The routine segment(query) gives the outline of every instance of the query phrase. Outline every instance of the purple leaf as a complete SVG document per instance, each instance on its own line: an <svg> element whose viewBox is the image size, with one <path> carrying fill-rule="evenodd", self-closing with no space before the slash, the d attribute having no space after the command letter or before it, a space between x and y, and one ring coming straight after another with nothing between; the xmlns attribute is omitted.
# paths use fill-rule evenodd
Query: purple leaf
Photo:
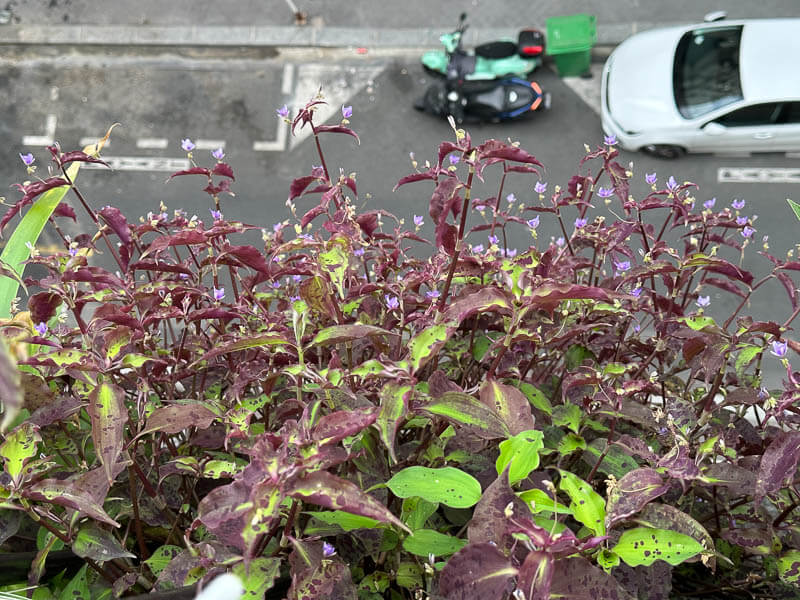
<svg viewBox="0 0 800 600"><path fill-rule="evenodd" d="M780 432L765 450L760 462L755 488L755 504L758 505L765 495L771 494L780 490L787 478L794 475L800 456L800 432L796 431Z"/></svg>
<svg viewBox="0 0 800 600"><path fill-rule="evenodd" d="M105 206L96 213L101 216L103 220L117 235L122 243L127 245L131 243L130 227L126 219L122 213L118 208L110 206Z"/></svg>
<svg viewBox="0 0 800 600"><path fill-rule="evenodd" d="M198 358L192 366L201 361L210 361L211 359L223 354L255 348L260 348L265 346L280 345L285 345L294 346L286 338L277 333L267 333L259 335L240 339L215 348Z"/></svg>
<svg viewBox="0 0 800 600"><path fill-rule="evenodd" d="M4 227L25 205L32 203L38 196L51 189L69 184L66 179L58 177L51 177L41 181L36 181L26 185L14 184L17 188L23 192L23 197L11 206L0 221L0 232Z"/></svg>
<svg viewBox="0 0 800 600"><path fill-rule="evenodd" d="M343 133L351 136L355 138L360 145L360 140L357 134L351 129L347 127L338 125L321 125L316 127L315 131L318 133L322 132Z"/></svg>
<svg viewBox="0 0 800 600"><path fill-rule="evenodd" d="M517 588L523 592L526 600L549 600L554 571L555 558L546 551L536 550L528 553L519 571L517 582Z"/></svg>
<svg viewBox="0 0 800 600"><path fill-rule="evenodd" d="M435 180L438 174L437 169L433 168L423 173L414 173L406 176L400 179L393 189L394 192L403 185L414 182L426 180Z"/></svg>
<svg viewBox="0 0 800 600"><path fill-rule="evenodd" d="M351 324L349 325L336 325L324 328L317 333L311 343L313 345L327 345L359 340L369 337L380 336L395 336L399 334L379 327L362 324Z"/></svg>
<svg viewBox="0 0 800 600"><path fill-rule="evenodd" d="M53 216L60 217L65 217L73 219L73 221L77 222L77 218L76 214L70 205L62 201L58 204L53 212Z"/></svg>
<svg viewBox="0 0 800 600"><path fill-rule="evenodd" d="M99 158L90 156L82 151L77 150L64 153L57 157L58 163L63 166L72 162L81 162L101 164L109 168L111 168L109 164Z"/></svg>
<svg viewBox="0 0 800 600"><path fill-rule="evenodd" d="M694 461L689 455L689 450L688 446L682 444L678 444L666 454L657 462L658 467L666 468L667 472L671 477L682 480L689 479L695 479L700 476L700 472Z"/></svg>
<svg viewBox="0 0 800 600"><path fill-rule="evenodd" d="M512 299L506 291L495 287L484 287L478 291L458 299L450 304L445 313L445 320L456 321L460 323L477 313L482 313L490 311L497 312L504 315L510 314L512 309L513 303Z"/></svg>
<svg viewBox="0 0 800 600"><path fill-rule="evenodd" d="M175 172L171 175L170 175L169 179L180 176L190 175L197 174L204 175L210 177L211 172L209 169L202 167L193 167L188 169Z"/></svg>
<svg viewBox="0 0 800 600"><path fill-rule="evenodd" d="M470 543L453 555L442 570L439 581L439 592L448 600L503 600L511 590L511 578L517 575L517 570L500 550L490 543Z"/></svg>
<svg viewBox="0 0 800 600"><path fill-rule="evenodd" d="M606 525L609 529L613 527L619 522L639 511L650 502L668 491L669 485L664 483L662 476L653 468L639 468L628 472L620 479L610 492L607 505Z"/></svg>
<svg viewBox="0 0 800 600"><path fill-rule="evenodd" d="M76 510L91 518L118 528L120 524L113 520L93 498L85 491L75 488L73 484L67 481L52 479L45 479L35 483L23 491L22 495L32 500L52 503Z"/></svg>
<svg viewBox="0 0 800 600"><path fill-rule="evenodd" d="M104 382L97 385L89 395L87 411L90 417L95 451L106 473L109 483L113 483L113 468L123 448L124 438L124 429L128 419L127 409L125 405L125 393L123 389L113 384Z"/></svg>
<svg viewBox="0 0 800 600"><path fill-rule="evenodd" d="M33 323L48 323L52 317L56 314L56 310L62 303L62 298L54 293L48 292L42 292L32 295L28 303L28 308L31 314L31 319Z"/></svg>
<svg viewBox="0 0 800 600"><path fill-rule="evenodd" d="M373 408L372 409L342 410L331 413L322 417L311 431L312 438L321 446L336 443L347 437L354 435L374 423L377 417L377 413Z"/></svg>
<svg viewBox="0 0 800 600"><path fill-rule="evenodd" d="M318 180L318 178L313 176L306 176L294 179L290 185L289 200L293 200L298 197L301 196L310 184Z"/></svg>
<svg viewBox="0 0 800 600"><path fill-rule="evenodd" d="M424 405L417 406L416 410L424 411L444 418L455 425L464 427L479 437L488 440L504 438L510 435L509 429L492 404L485 403L463 392L447 391Z"/></svg>
<svg viewBox="0 0 800 600"><path fill-rule="evenodd" d="M517 497L508 483L508 465L503 473L499 475L495 481L484 490L480 500L475 507L468 529L468 538L470 543L477 544L490 542L505 553L509 552L514 539L508 534L507 519L505 512L507 506L512 503L515 514L528 514L529 510L524 501Z"/></svg>
<svg viewBox="0 0 800 600"><path fill-rule="evenodd" d="M287 495L334 510L340 510L375 519L382 522L391 524L411 533L402 521L397 518L388 508L366 493L353 483L325 471L315 471L297 481L287 489Z"/></svg>
<svg viewBox="0 0 800 600"><path fill-rule="evenodd" d="M217 257L217 263L228 264L232 262L228 257L234 257L239 263L256 271L267 274L270 272L270 268L262 252L250 245L243 245L235 246L225 245Z"/></svg>
<svg viewBox="0 0 800 600"><path fill-rule="evenodd" d="M511 435L534 429L534 419L530 404L525 396L518 388L499 383L495 380L486 379L480 387L480 399L485 405L493 407L499 416L506 425Z"/></svg>
<svg viewBox="0 0 800 600"><path fill-rule="evenodd" d="M556 561L550 591L551 597L573 600L594 600L599 599L634 600L633 596L620 587L616 579L590 563L587 559L580 557L570 557Z"/></svg>
<svg viewBox="0 0 800 600"><path fill-rule="evenodd" d="M223 176L235 181L234 173L232 169L227 163L221 162L217 162L211 172L214 175Z"/></svg>
<svg viewBox="0 0 800 600"><path fill-rule="evenodd" d="M542 167L542 163L533 156L521 148L514 146L492 139L478 146L478 153L481 159L499 159L534 165Z"/></svg>
<svg viewBox="0 0 800 600"><path fill-rule="evenodd" d="M201 403L192 403L190 404L170 404L155 409L147 420L146 424L137 437L154 432L169 434L174 434L190 427L196 427L201 430L209 427L218 416Z"/></svg>
<svg viewBox="0 0 800 600"><path fill-rule="evenodd" d="M304 228L316 218L327 211L328 206L327 201L315 207L308 211L302 216L300 224L301 227Z"/></svg>
<svg viewBox="0 0 800 600"><path fill-rule="evenodd" d="M207 240L203 232L193 229L179 231L171 235L164 235L153 240L146 250L141 256L142 260L146 256L153 253L157 253L169 247L181 245L193 245L206 244Z"/></svg>
<svg viewBox="0 0 800 600"><path fill-rule="evenodd" d="M381 404L377 420L378 429L382 440L389 451L392 462L397 462L394 447L395 434L401 422L405 418L408 411L408 404L412 389L411 386L388 383L381 388L380 397Z"/></svg>
<svg viewBox="0 0 800 600"><path fill-rule="evenodd" d="M564 300L582 299L593 300L597 300L603 302L612 302L614 298L619 296L619 295L599 287L553 283L546 283L535 288L532 294L526 299L529 304L547 311L552 315L556 307Z"/></svg>

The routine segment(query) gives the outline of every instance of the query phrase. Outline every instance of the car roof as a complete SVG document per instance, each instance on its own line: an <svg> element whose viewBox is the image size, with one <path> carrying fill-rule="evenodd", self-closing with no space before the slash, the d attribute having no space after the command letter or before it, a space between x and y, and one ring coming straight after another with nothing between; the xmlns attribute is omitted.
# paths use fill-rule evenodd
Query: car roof
<svg viewBox="0 0 800 600"><path fill-rule="evenodd" d="M740 24L744 25L740 49L740 69L742 90L745 102L752 103L795 99L800 100L800 70L797 66L800 55L800 19L755 19L728 23L732 25Z"/></svg>

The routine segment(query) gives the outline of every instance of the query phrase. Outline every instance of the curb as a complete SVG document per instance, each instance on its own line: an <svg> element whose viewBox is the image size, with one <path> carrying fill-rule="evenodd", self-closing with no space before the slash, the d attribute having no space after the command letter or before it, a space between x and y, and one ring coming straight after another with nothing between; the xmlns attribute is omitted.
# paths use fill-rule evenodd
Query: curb
<svg viewBox="0 0 800 600"><path fill-rule="evenodd" d="M438 29L375 29L303 26L165 26L93 25L1 25L0 30L0 45L55 45L158 46L288 47L342 48L347 47L382 48L435 48L440 45L439 37L443 32ZM635 32L656 27L655 23L597 25L597 46L615 46ZM467 31L463 44L468 47L480 42L501 38L516 38L518 30L486 28Z"/></svg>

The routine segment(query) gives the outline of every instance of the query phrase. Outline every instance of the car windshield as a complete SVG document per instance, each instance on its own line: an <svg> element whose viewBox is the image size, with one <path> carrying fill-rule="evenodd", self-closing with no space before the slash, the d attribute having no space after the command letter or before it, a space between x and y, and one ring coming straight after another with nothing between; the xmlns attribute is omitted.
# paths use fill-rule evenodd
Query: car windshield
<svg viewBox="0 0 800 600"><path fill-rule="evenodd" d="M697 29L686 33L679 42L676 50L673 77L673 84L676 103L681 114L688 119L696 118L742 98L742 93L739 68L739 55L742 26L717 28Z"/></svg>

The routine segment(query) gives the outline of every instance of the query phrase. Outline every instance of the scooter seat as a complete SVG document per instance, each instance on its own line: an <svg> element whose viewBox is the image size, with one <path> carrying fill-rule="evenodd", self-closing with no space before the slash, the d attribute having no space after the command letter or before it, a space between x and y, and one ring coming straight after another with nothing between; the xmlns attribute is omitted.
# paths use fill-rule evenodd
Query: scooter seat
<svg viewBox="0 0 800 600"><path fill-rule="evenodd" d="M447 76L451 79L462 79L466 76L474 73L477 61L475 55L459 54L454 54L451 58L450 63L447 68Z"/></svg>
<svg viewBox="0 0 800 600"><path fill-rule="evenodd" d="M480 93L474 95L472 100L474 104L482 105L493 109L498 112L505 111L506 97L505 85L495 85L493 89Z"/></svg>
<svg viewBox="0 0 800 600"><path fill-rule="evenodd" d="M511 41L496 41L494 42L489 42L476 46L474 50L475 54L478 56L489 59L497 59L506 58L515 55L518 51L518 45Z"/></svg>

